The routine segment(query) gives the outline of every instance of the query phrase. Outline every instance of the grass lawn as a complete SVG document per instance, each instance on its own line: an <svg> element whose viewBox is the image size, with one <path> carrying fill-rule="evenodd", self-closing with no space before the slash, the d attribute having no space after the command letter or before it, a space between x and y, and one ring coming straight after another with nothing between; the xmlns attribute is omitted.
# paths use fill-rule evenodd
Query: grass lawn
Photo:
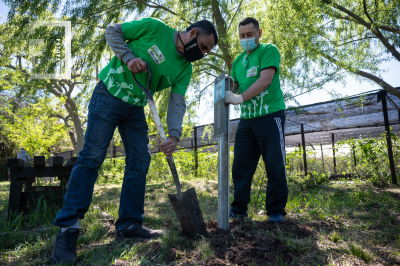
<svg viewBox="0 0 400 266"><path fill-rule="evenodd" d="M249 219L231 221L231 230L225 231L216 228L217 208L217 182L213 180L192 179L181 181L183 190L195 187L203 214L209 233L209 237L192 240L180 236L180 227L167 195L175 192L174 184L161 181L148 183L146 196L144 225L150 228L165 230L166 234L160 239L148 241L135 241L129 240L116 243L113 223L117 218L121 183L105 183L96 185L90 210L80 222L83 234L78 241L78 255L82 265L323 265L400 265L400 187L376 188L363 181L343 182L333 182L320 186L307 185L300 179L289 178L289 200L287 206L288 214L281 225L270 225L265 222L267 217L263 212L263 198L250 203ZM0 182L0 227L2 235L0 241L0 265L50 265L54 235L60 230L51 224L58 210L47 206L29 216L19 216L11 222L6 221L7 214L9 182ZM258 188L254 187L255 195Z"/></svg>

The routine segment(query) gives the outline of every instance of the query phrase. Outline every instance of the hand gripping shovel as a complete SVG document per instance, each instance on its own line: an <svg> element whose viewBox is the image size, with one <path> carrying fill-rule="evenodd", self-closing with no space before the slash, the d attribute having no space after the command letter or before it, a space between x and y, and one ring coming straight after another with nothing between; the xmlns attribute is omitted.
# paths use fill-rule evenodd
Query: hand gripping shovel
<svg viewBox="0 0 400 266"><path fill-rule="evenodd" d="M178 193L174 194L167 194L170 200L182 228L182 232L186 237L193 238L199 235L207 236L206 228L196 193L194 188L189 189L185 192L181 192L181 188L174 160L172 155L167 157L168 164L172 174ZM166 141L166 136L155 104L151 92L151 79L152 77L150 69L146 61L146 66L149 77L147 86L147 90L137 81L134 74L133 75L134 80L139 87L143 90L146 96L149 107L155 124L162 143Z"/></svg>

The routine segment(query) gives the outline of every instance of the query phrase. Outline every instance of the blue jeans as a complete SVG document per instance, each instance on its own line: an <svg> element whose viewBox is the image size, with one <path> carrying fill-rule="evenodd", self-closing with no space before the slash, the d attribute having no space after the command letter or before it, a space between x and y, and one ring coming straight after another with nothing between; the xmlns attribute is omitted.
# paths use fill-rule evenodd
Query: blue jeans
<svg viewBox="0 0 400 266"><path fill-rule="evenodd" d="M125 149L126 157L125 161L126 165L120 198L119 217L115 225L117 231L123 230L134 223L143 223L146 178L151 158L149 150L148 128L143 108L126 103L110 94L101 80L96 86L90 101L87 126L83 150L79 152L79 157L73 167L64 199L64 206L58 213L53 224L62 227L67 227L73 224L79 219L83 219L84 215L88 210L91 203L94 185L98 175L98 171L104 160L115 130L117 126Z"/></svg>
<svg viewBox="0 0 400 266"><path fill-rule="evenodd" d="M237 214L245 214L247 211L247 206L250 202L252 180L258 164L261 154L265 165L268 178L265 207L268 215L277 214L286 215L285 209L288 197L288 188L286 176L285 157L285 147L284 130L285 116L275 116L273 113L269 115L250 119L241 119L239 123L235 138L234 153L234 158L232 168L232 177L234 185L234 200L231 205L231 211Z"/></svg>

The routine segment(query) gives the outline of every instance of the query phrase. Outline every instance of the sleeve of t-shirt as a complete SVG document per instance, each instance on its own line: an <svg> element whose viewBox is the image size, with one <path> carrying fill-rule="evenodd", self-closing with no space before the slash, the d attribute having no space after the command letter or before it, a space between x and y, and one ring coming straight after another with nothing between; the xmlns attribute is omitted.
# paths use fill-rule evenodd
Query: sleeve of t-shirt
<svg viewBox="0 0 400 266"><path fill-rule="evenodd" d="M275 69L275 73L279 70L280 58L280 54L278 48L274 45L272 45L265 48L264 49L261 61L261 71L265 69L271 68Z"/></svg>
<svg viewBox="0 0 400 266"><path fill-rule="evenodd" d="M185 70L183 74L182 72L182 77L175 83L171 86L171 92L183 95L185 95L186 92L191 80L192 71L192 67L190 64L190 68L186 71Z"/></svg>
<svg viewBox="0 0 400 266"><path fill-rule="evenodd" d="M232 64L231 76L233 79L236 84L238 82L236 77L235 70L235 64Z"/></svg>
<svg viewBox="0 0 400 266"><path fill-rule="evenodd" d="M122 23L122 32L125 39L126 40L136 40L142 37L151 32L156 23L157 20L150 18L143 18L141 19Z"/></svg>

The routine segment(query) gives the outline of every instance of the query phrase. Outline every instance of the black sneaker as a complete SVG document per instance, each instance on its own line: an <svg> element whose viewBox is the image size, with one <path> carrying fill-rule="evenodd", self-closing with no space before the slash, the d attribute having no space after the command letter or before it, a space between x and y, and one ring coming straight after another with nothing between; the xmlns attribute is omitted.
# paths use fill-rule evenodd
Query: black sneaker
<svg viewBox="0 0 400 266"><path fill-rule="evenodd" d="M118 232L117 233L117 239L126 238L141 238L148 239L160 237L165 232L162 230L152 230L145 227L138 223L136 223L130 228L124 229Z"/></svg>
<svg viewBox="0 0 400 266"><path fill-rule="evenodd" d="M234 219L241 218L248 218L248 214L247 212L244 214L237 214L231 211L229 213L229 217Z"/></svg>
<svg viewBox="0 0 400 266"><path fill-rule="evenodd" d="M52 255L52 261L54 264L65 263L63 264L76 265L77 263L77 254L76 252L77 242L79 235L79 229L71 228L62 233L61 234L61 229L56 235L54 243L54 247Z"/></svg>

